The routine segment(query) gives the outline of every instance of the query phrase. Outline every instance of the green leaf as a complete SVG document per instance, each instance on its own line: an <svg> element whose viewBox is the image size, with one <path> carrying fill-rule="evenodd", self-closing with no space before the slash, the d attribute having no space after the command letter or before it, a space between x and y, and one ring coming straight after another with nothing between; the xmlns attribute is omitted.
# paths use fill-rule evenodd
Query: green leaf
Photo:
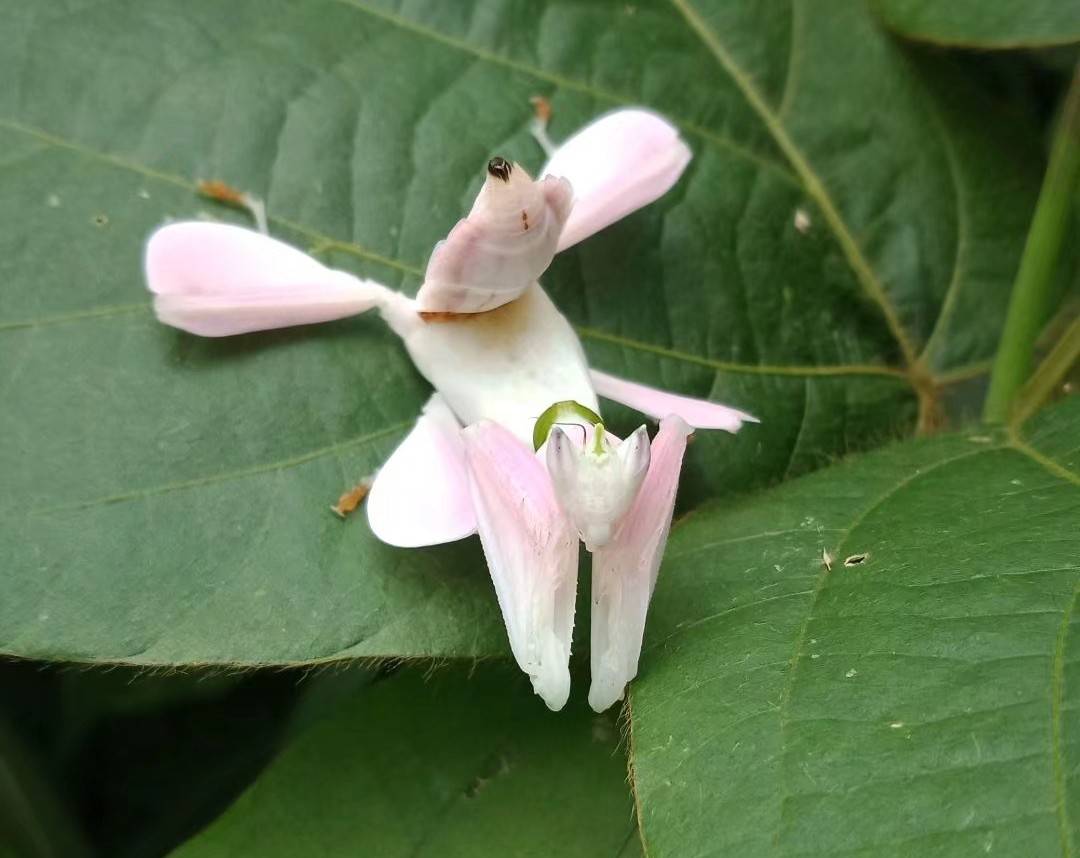
<svg viewBox="0 0 1080 858"><path fill-rule="evenodd" d="M360 667L297 672L279 671L152 674L129 668L81 670L47 668L29 662L0 660L0 846L8 839L29 848L16 850L20 858L45 854L74 858L81 854L68 837L72 824L56 817L47 782L57 786L72 815L84 823L93 854L113 858L143 858L163 855L207 826L232 803L292 736L338 709L341 701L357 693L376 673Z"/></svg>
<svg viewBox="0 0 1080 858"><path fill-rule="evenodd" d="M236 217L193 194L196 178L219 178L267 199L273 233L350 269L413 291L430 249L464 211L495 151L537 168L543 157L527 133L533 94L552 100L556 138L614 106L643 103L672 116L695 152L691 168L671 195L557 259L544 282L579 330L595 366L641 381L734 403L763 419L736 437L705 433L689 453L682 494L686 503L774 483L935 421L939 386L982 373L994 347L1037 179L1038 158L1008 136L1020 132L951 68L906 55L859 4L840 4L821 16L808 2L610 3L371 3L348 0L50 2L1 1L0 130L4 192L0 200L0 467L5 489L0 500L0 651L44 659L169 665L309 663L353 656L473 656L507 651L477 541L424 551L398 551L376 543L360 515L342 524L326 510L339 494L382 464L429 393L393 336L374 318L221 341L199 340L159 326L150 315L140 269L142 241L165 218ZM613 407L604 416L613 432L633 428L641 417Z"/></svg>
<svg viewBox="0 0 1080 858"><path fill-rule="evenodd" d="M49 779L40 760L9 725L6 718L0 717L0 857L5 858L78 858L90 854L83 833Z"/></svg>
<svg viewBox="0 0 1080 858"><path fill-rule="evenodd" d="M674 530L655 596L639 679L632 687L632 767L649 856L716 854L835 856L1069 855L1080 841L1080 757L1076 713L1080 703L1080 452L1080 397L1071 397L1037 419L1023 437L970 433L896 445L788 484L756 498L697 512ZM833 555L831 572L822 560L823 550Z"/></svg>
<svg viewBox="0 0 1080 858"><path fill-rule="evenodd" d="M579 701L557 716L538 706L527 682L515 672L485 667L470 678L461 670L439 672L427 679L418 670L408 670L357 695L335 714L295 741L241 798L211 827L173 854L179 858L204 858L258 854L267 858L308 854L324 856L471 856L484 855L544 856L631 856L639 853L623 756L617 752L618 728L612 716L595 716Z"/></svg>
<svg viewBox="0 0 1080 858"><path fill-rule="evenodd" d="M933 0L870 0L872 6L889 27L905 37L937 44L985 49L1031 48L1080 42L1080 5L1066 0L1025 0L1018 2L995 0L952 0L944 3Z"/></svg>
<svg viewBox="0 0 1080 858"><path fill-rule="evenodd" d="M299 676L277 671L260 671L239 679L233 688L212 696L193 690L190 681L169 688L178 677L136 678L130 668L111 671L83 671L83 689L103 700L115 694L103 677L127 674L129 682L146 687L136 694L147 706L116 695L115 711L78 737L78 744L66 742L62 771L58 773L67 791L76 798L99 855L111 858L140 858L163 855L204 828L230 806L274 757L290 732L295 705L306 697L306 684ZM67 700L64 721L79 717L78 700ZM149 706L156 692L161 705Z"/></svg>

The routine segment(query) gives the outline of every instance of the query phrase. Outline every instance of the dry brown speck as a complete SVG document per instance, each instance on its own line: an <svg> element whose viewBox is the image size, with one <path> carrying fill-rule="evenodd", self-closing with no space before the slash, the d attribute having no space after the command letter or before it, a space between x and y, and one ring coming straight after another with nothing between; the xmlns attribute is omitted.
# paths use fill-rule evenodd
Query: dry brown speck
<svg viewBox="0 0 1080 858"><path fill-rule="evenodd" d="M552 113L552 108L549 100L543 96L537 95L531 97L530 101L534 108L536 118L541 122L546 124L550 120Z"/></svg>
<svg viewBox="0 0 1080 858"><path fill-rule="evenodd" d="M197 191L200 195L214 200L239 206L245 206L245 195L237 189L219 180L198 180L197 185Z"/></svg>
<svg viewBox="0 0 1080 858"><path fill-rule="evenodd" d="M336 504L331 506L331 510L338 516L343 519L356 510L366 497L370 490L370 482L366 481L362 481L358 485L341 495Z"/></svg>

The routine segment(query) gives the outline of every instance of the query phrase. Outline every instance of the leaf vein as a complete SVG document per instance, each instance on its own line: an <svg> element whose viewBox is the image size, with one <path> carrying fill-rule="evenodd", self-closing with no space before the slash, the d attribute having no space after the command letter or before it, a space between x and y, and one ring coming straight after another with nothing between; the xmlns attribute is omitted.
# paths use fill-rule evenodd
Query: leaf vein
<svg viewBox="0 0 1080 858"><path fill-rule="evenodd" d="M365 444L402 431L412 425L413 420L400 422L373 432L322 447L279 461L239 469L224 473L205 476L111 495L74 503L33 509L28 514L32 516L43 516L63 512L82 510L118 503L141 500L146 498L209 485L241 479L266 473L274 473L293 468L338 452Z"/></svg>
<svg viewBox="0 0 1080 858"><path fill-rule="evenodd" d="M781 739L781 754L786 754L789 745L790 707L798 666L803 657L810 624L817 604L829 578L830 569L823 563L814 586L806 614L796 636L792 655L780 698L779 715ZM845 530L834 552L834 556L842 556L841 549L851 534L866 517L879 508L898 492L918 478L956 461L980 455L1001 448L991 447L968 452L943 459L926 468L918 470L902 479L868 505ZM774 842L779 842L782 830L784 804L787 799L787 787L782 782L780 806Z"/></svg>
<svg viewBox="0 0 1080 858"><path fill-rule="evenodd" d="M522 74L617 105L632 106L638 102L578 80L545 70L492 51L481 48L432 28L423 26L397 15L371 7L356 0L331 0L337 3L357 10L420 37L466 53L482 61L507 68ZM791 183L801 187L800 179L782 164L763 157L729 138L688 120L668 113L669 118L685 130L777 174Z"/></svg>
<svg viewBox="0 0 1080 858"><path fill-rule="evenodd" d="M814 198L833 232L856 277L868 295L879 307L902 353L906 366L915 367L918 362L917 353L884 287L840 213L824 184L787 131L776 112L770 107L747 74L735 61L716 33L709 28L689 0L671 0L676 9L682 14L691 30L696 33L737 87L785 155L810 196Z"/></svg>
<svg viewBox="0 0 1080 858"><path fill-rule="evenodd" d="M949 320L953 313L959 292L964 267L963 263L969 243L969 227L966 208L964 204L966 194L962 183L959 162L953 143L945 128L939 111L933 99L928 97L925 101L928 106L927 110L938 132L946 158L953 191L956 231L956 245L952 273L937 317L920 355L920 360L927 361L937 338L946 330Z"/></svg>

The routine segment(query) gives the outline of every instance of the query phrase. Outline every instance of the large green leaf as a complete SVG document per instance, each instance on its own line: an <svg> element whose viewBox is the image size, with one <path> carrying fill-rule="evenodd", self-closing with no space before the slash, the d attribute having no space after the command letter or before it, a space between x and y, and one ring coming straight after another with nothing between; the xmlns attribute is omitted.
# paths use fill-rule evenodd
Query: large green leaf
<svg viewBox="0 0 1080 858"><path fill-rule="evenodd" d="M1006 48L1039 47L1080 42L1080 4L1066 0L1009 0L994 2L983 0L950 0L944 3L933 0L870 0L874 8L888 26L906 37L940 44L986 48Z"/></svg>
<svg viewBox="0 0 1080 858"><path fill-rule="evenodd" d="M627 858L640 853L623 756L617 752L618 728L612 716L595 716L579 701L557 716L538 707L525 679L504 669L483 668L471 679L461 670L438 672L427 680L416 669L396 676L349 700L338 713L298 739L218 821L175 853L178 858L241 856L406 856L566 856Z"/></svg>
<svg viewBox="0 0 1080 858"><path fill-rule="evenodd" d="M654 601L640 677L632 688L633 769L645 840L651 856L720 855L1070 855L1080 840L1080 637L1080 615L1074 614L1080 584L1080 399L1073 396L1039 418L1022 439L978 432L901 444L798 480L757 498L693 513L674 533ZM822 551L833 554L831 572L822 561Z"/></svg>
<svg viewBox="0 0 1080 858"><path fill-rule="evenodd" d="M289 1L54 0L31 4L2 0L0 167L0 368L0 570L0 651L41 658L152 664L307 662L358 655L473 655L505 652L504 638L477 544L407 553L376 544L360 516L342 525L325 509L338 493L379 466L416 414L428 391L393 338L374 317L216 343L162 329L149 314L139 268L143 238L167 217L230 216L193 196L196 177L218 177L267 198L275 234L323 253L335 263L413 290L428 252L470 202L484 160L495 151L538 167L542 157L526 132L535 93L552 99L556 137L621 103L651 104L677 121L696 155L688 174L667 198L558 259L544 281L580 330L596 366L675 389L735 402L764 420L736 438L706 433L691 450L682 492L688 502L769 484L933 421L938 385L980 372L993 347L1030 202L1038 159L1006 137L1016 130L953 72L905 54L860 4L833 4L825 16L806 2L646 3ZM629 429L632 415L613 408L613 425Z"/></svg>
<svg viewBox="0 0 1080 858"><path fill-rule="evenodd" d="M31 662L0 660L0 856L6 843L14 844L18 858L100 856L104 858L157 858L191 837L224 812L293 735L330 714L372 680L373 672L360 666L304 672L268 671L222 674L146 672L128 668L106 670L45 669ZM84 828L89 847L81 849L72 837L75 819ZM60 813L54 790L62 797L66 814Z"/></svg>

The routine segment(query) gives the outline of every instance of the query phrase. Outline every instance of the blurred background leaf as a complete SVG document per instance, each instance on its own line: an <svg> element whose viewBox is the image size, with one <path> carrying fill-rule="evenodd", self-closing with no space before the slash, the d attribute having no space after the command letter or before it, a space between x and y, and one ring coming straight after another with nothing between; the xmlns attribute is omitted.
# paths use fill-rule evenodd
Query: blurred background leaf
<svg viewBox="0 0 1080 858"><path fill-rule="evenodd" d="M44 773L44 768L33 751L4 718L0 716L0 857L11 858L79 858L90 854L84 836Z"/></svg>
<svg viewBox="0 0 1080 858"><path fill-rule="evenodd" d="M162 855L217 816L255 776L284 742L335 710L341 700L358 692L379 675L377 671L360 666L302 674L296 671L237 674L150 675L125 668L109 671L44 668L30 663L0 662L0 724L8 724L1 733L0 841L19 858L92 855L110 858L147 858Z"/></svg>
<svg viewBox="0 0 1080 858"><path fill-rule="evenodd" d="M990 49L1036 48L1080 42L1080 4L1057 0L999 0L993 3L982 0L952 0L942 3L931 0L869 0L885 24L904 37L942 45Z"/></svg>
<svg viewBox="0 0 1080 858"><path fill-rule="evenodd" d="M469 675L459 669L437 671L425 678L421 670L407 669L344 704L338 712L298 739L216 823L175 853L178 858L317 855L324 856L478 856L640 856L615 714L595 715L579 699L559 714L539 707L526 679L515 670L488 665Z"/></svg>

